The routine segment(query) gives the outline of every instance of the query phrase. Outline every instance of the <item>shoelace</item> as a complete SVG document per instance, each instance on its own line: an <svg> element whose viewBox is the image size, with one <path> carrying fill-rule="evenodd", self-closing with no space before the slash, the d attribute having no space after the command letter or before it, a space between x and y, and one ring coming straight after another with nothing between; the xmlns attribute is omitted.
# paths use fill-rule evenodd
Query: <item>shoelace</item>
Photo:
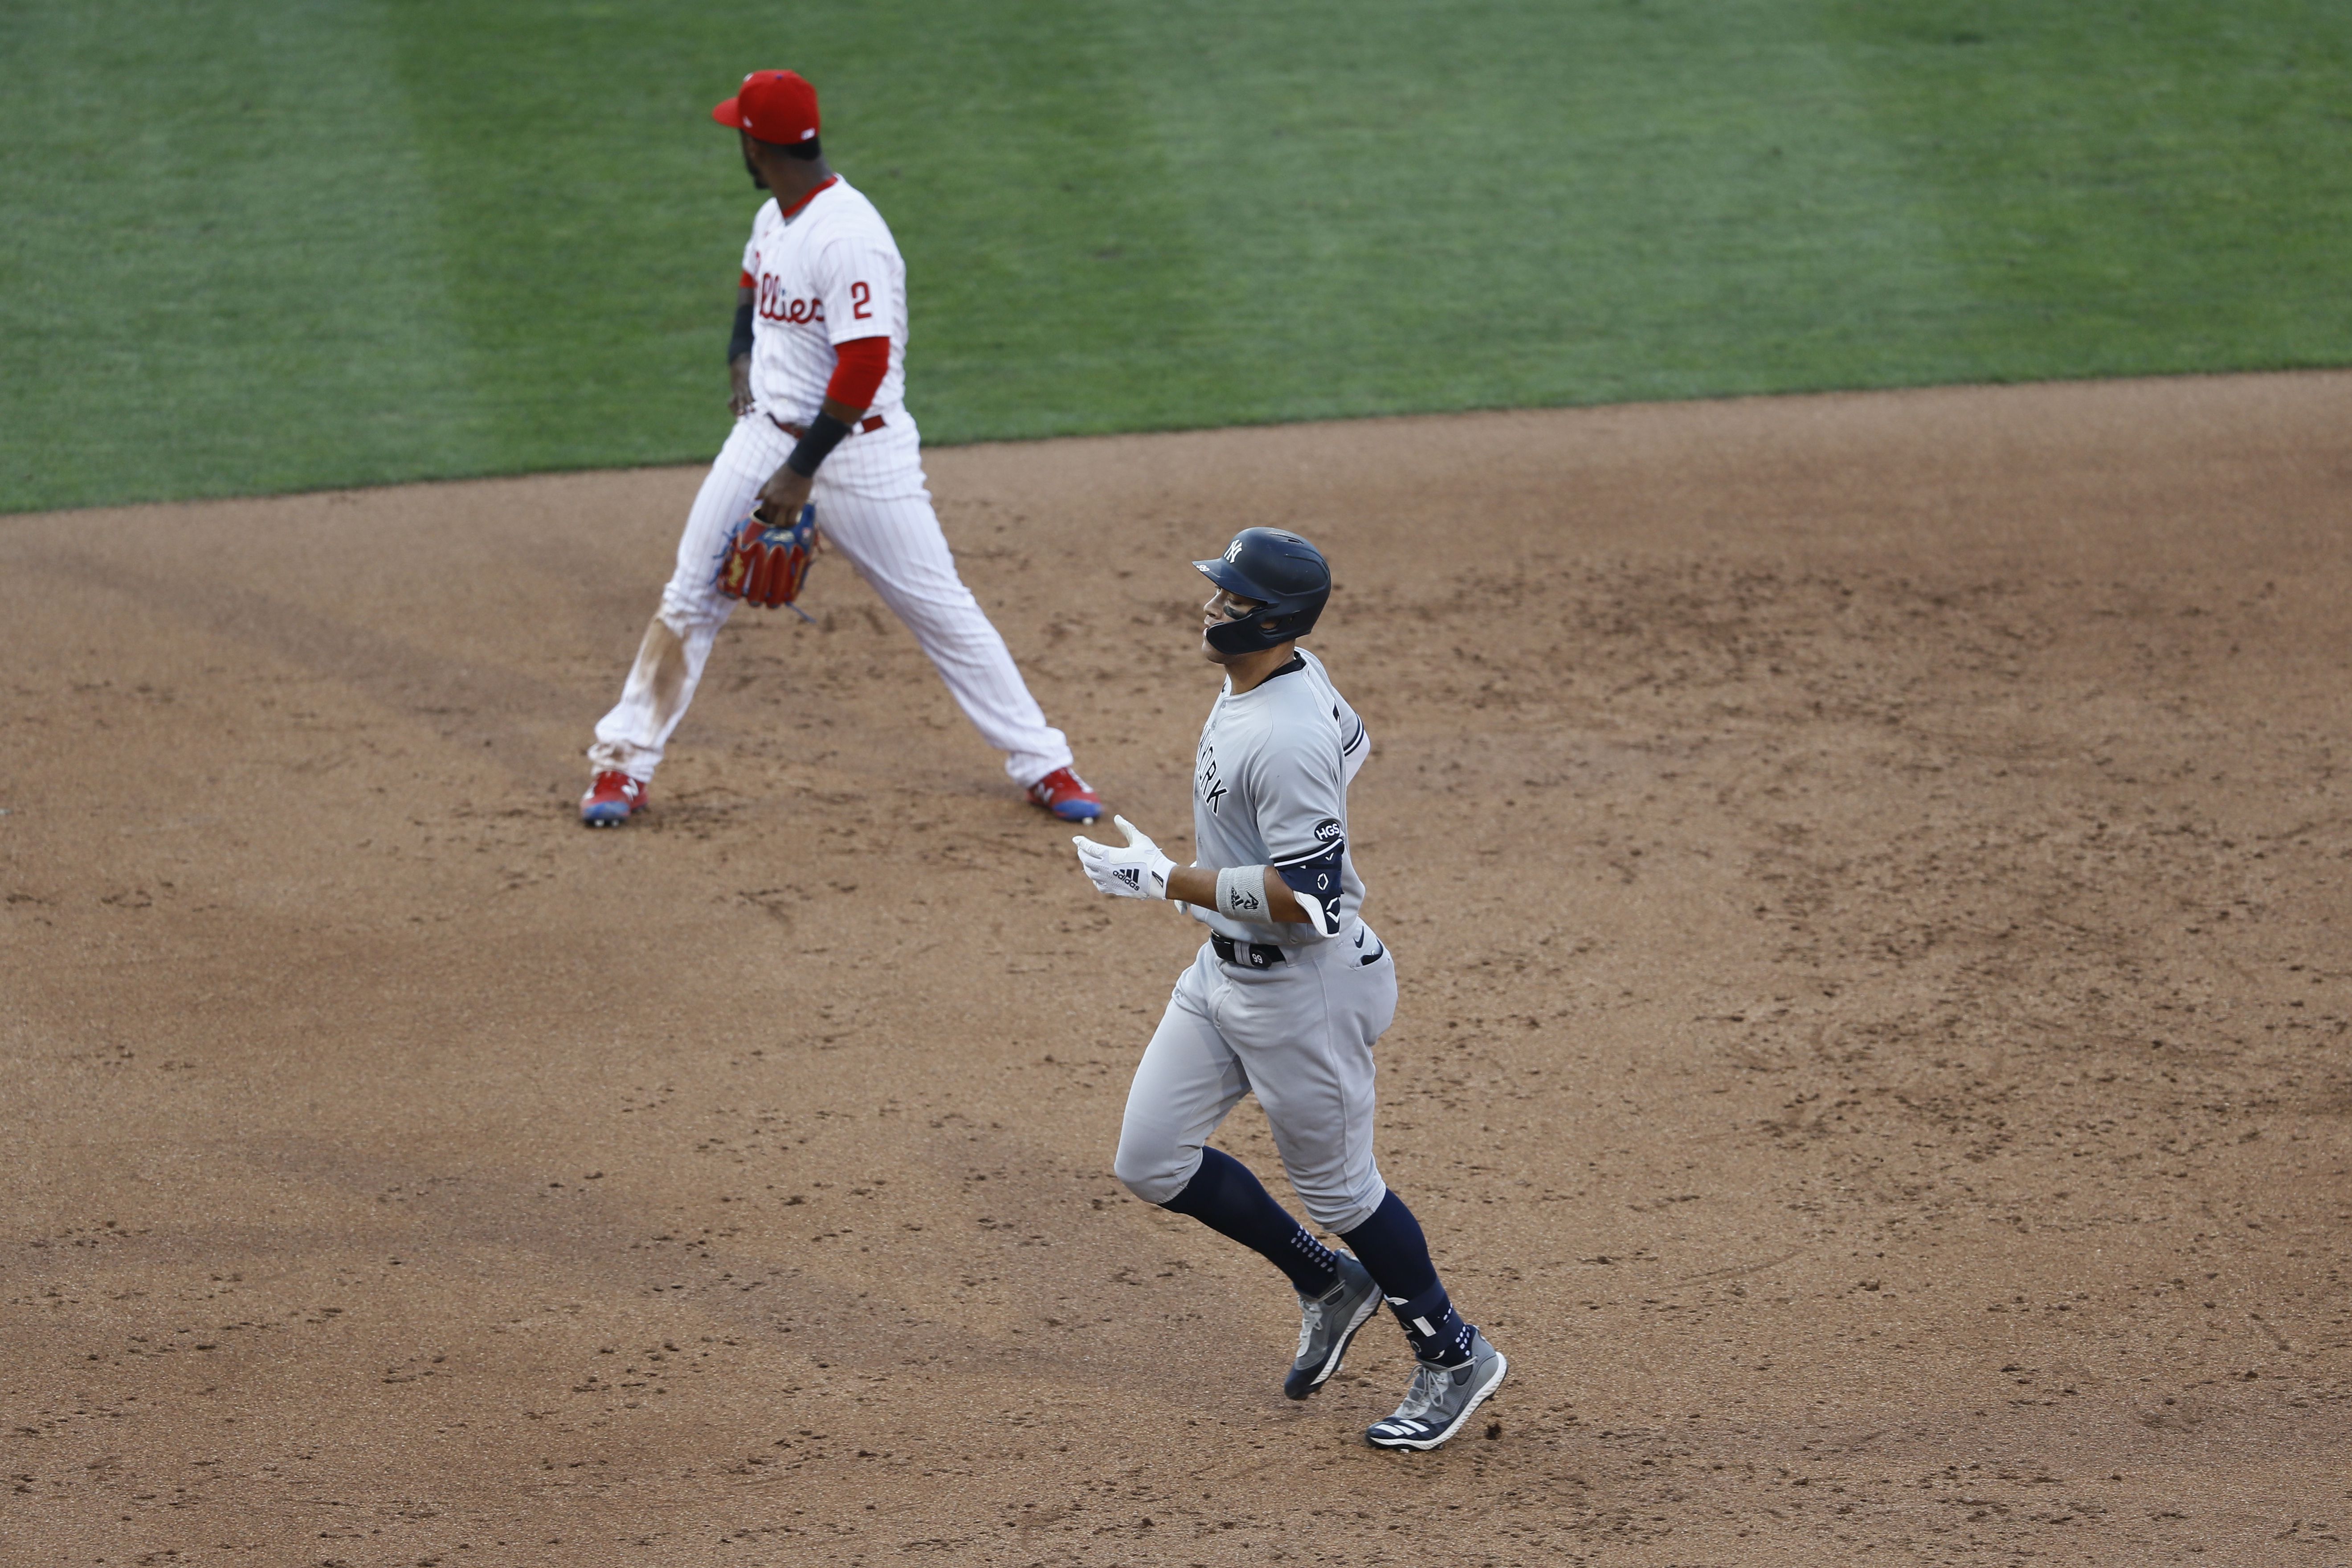
<svg viewBox="0 0 2352 1568"><path fill-rule="evenodd" d="M1417 1364L1415 1376L1402 1405L1390 1419L1393 1421L1420 1421L1450 1387L1451 1369L1424 1363Z"/></svg>
<svg viewBox="0 0 2352 1568"><path fill-rule="evenodd" d="M1297 1351L1293 1360L1306 1357L1312 1340L1320 1328L1325 1304L1319 1300L1308 1300L1302 1298L1302 1322Z"/></svg>

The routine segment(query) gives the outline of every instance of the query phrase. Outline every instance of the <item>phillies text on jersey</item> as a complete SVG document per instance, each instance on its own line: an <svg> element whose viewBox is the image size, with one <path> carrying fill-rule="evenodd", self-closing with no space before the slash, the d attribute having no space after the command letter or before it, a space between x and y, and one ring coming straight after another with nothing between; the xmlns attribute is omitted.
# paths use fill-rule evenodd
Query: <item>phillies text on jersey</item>
<svg viewBox="0 0 2352 1568"><path fill-rule="evenodd" d="M756 409L774 419L805 426L817 414L836 364L835 344L880 335L890 340L889 368L870 406L886 414L904 401L904 352L908 339L904 264L886 221L866 197L837 175L787 217L772 198L761 207L743 254L741 282L755 291L751 384Z"/></svg>

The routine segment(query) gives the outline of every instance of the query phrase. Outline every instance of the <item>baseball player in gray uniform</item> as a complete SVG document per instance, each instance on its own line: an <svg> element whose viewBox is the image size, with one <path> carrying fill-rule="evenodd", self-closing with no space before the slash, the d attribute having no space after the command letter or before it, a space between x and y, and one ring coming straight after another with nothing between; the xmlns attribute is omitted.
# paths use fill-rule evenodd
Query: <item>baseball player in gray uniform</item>
<svg viewBox="0 0 2352 1568"><path fill-rule="evenodd" d="M1085 873L1107 895L1178 900L1212 934L1178 982L1133 1079L1114 1168L1120 1181L1144 1200L1192 1216L1267 1258L1291 1279L1302 1309L1301 1334L1284 1393L1303 1400L1336 1373L1350 1341L1386 1298L1419 1363L1402 1405L1365 1434L1375 1447L1429 1450L1449 1440L1506 1377L1507 1359L1452 1307L1416 1219L1381 1177L1373 1154L1374 1043L1392 1021L1398 995L1393 958L1359 913L1365 888L1348 847L1347 787L1369 753L1368 734L1316 657L1297 648L1328 601L1331 575L1320 552L1296 533L1257 527L1239 533L1220 560L1194 563L1217 588L1205 607L1202 650L1228 677L1199 740L1194 777L1195 864L1181 868L1121 816L1124 847L1075 839ZM1243 1095L1256 1092L1291 1183L1313 1219L1349 1249L1327 1248L1275 1200L1248 1168L1205 1142Z"/></svg>

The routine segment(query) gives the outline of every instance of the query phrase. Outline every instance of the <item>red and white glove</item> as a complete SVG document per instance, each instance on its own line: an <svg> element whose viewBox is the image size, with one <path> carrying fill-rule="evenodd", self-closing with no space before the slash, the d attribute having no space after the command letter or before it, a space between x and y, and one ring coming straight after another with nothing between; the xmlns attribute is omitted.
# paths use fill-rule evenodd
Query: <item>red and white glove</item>
<svg viewBox="0 0 2352 1568"><path fill-rule="evenodd" d="M715 585L721 595L763 607L790 606L805 620L811 618L794 603L805 583L813 560L820 546L814 502L803 507L798 521L790 527L764 522L755 514L737 525L719 567Z"/></svg>

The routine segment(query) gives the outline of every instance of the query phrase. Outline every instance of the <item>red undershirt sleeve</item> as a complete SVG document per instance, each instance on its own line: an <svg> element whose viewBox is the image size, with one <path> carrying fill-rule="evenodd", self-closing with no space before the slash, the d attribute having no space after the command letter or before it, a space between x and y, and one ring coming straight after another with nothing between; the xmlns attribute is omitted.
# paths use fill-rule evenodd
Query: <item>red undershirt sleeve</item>
<svg viewBox="0 0 2352 1568"><path fill-rule="evenodd" d="M846 341L836 345L837 363L824 394L828 399L849 407L862 409L869 406L888 372L890 340L885 335Z"/></svg>

